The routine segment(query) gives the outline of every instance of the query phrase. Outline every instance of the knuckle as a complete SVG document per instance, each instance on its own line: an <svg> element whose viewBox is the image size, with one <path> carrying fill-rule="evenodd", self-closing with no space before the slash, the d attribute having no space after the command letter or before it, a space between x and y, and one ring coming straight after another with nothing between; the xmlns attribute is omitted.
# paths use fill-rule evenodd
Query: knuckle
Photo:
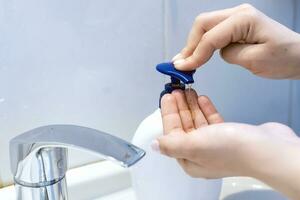
<svg viewBox="0 0 300 200"><path fill-rule="evenodd" d="M173 95L169 94L165 94L165 96L164 94L161 100L162 103L167 103L175 101L175 97Z"/></svg>
<svg viewBox="0 0 300 200"><path fill-rule="evenodd" d="M195 19L194 22L195 24L202 23L203 20L204 22L204 20L207 15L207 13L203 13L199 14Z"/></svg>
<svg viewBox="0 0 300 200"><path fill-rule="evenodd" d="M222 121L221 118L220 114L216 112L211 114L207 117L207 119L216 123L220 123Z"/></svg>
<svg viewBox="0 0 300 200"><path fill-rule="evenodd" d="M240 5L237 7L241 10L251 10L255 9L255 7L248 3L244 3Z"/></svg>
<svg viewBox="0 0 300 200"><path fill-rule="evenodd" d="M205 95L201 95L200 97L199 95L199 100L200 100L203 106L209 106L210 104L209 98Z"/></svg>
<svg viewBox="0 0 300 200"><path fill-rule="evenodd" d="M214 36L209 32L205 32L207 33L204 33L201 39L201 41L206 43L208 47L213 49L217 49L218 44L217 46L217 44L221 42L219 41L223 38L222 37L218 38L214 38Z"/></svg>
<svg viewBox="0 0 300 200"><path fill-rule="evenodd" d="M197 54L194 52L192 55L192 56L187 59L189 62L191 66L199 66L201 63L201 56Z"/></svg>
<svg viewBox="0 0 300 200"><path fill-rule="evenodd" d="M194 51L192 49L188 47L184 47L181 52L182 55L189 55Z"/></svg>
<svg viewBox="0 0 300 200"><path fill-rule="evenodd" d="M202 20L202 14L198 15L194 20L194 24L197 24L201 22Z"/></svg>
<svg viewBox="0 0 300 200"><path fill-rule="evenodd" d="M204 33L201 39L203 41L209 40L210 34L209 36L209 32L205 32L207 33Z"/></svg>
<svg viewBox="0 0 300 200"><path fill-rule="evenodd" d="M246 8L242 9L240 13L239 14L239 15L242 20L246 20L251 22L253 21L257 21L259 19L259 15L260 15L258 10L251 6L251 7Z"/></svg>
<svg viewBox="0 0 300 200"><path fill-rule="evenodd" d="M243 22L243 24L244 24L256 21L256 17L254 13L244 12L246 13L242 13L238 14L238 16L241 22Z"/></svg>
<svg viewBox="0 0 300 200"><path fill-rule="evenodd" d="M174 90L173 90L171 94L175 96L176 97L182 97L184 95L184 91L180 89L176 89Z"/></svg>
<svg viewBox="0 0 300 200"><path fill-rule="evenodd" d="M207 27L209 26L211 20L210 20L213 16L211 12L204 12L206 13L202 13L195 18L194 22L194 26L198 26L197 27L202 29L206 31L207 31Z"/></svg>

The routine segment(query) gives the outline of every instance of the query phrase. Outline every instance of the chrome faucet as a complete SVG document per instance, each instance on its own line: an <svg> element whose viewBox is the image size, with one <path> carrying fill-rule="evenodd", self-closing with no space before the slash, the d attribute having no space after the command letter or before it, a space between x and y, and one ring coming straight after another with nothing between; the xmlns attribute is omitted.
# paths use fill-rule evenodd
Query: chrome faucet
<svg viewBox="0 0 300 200"><path fill-rule="evenodd" d="M82 149L104 157L109 160L115 161L122 166L128 167L134 164L142 158L145 154L143 150L123 140L108 134L94 129L72 125L51 125L40 127L24 133L14 138L10 142L10 150L11 168L14 178L17 200L68 200L66 180L65 176L67 169L67 162L68 158L67 153L68 148Z"/></svg>

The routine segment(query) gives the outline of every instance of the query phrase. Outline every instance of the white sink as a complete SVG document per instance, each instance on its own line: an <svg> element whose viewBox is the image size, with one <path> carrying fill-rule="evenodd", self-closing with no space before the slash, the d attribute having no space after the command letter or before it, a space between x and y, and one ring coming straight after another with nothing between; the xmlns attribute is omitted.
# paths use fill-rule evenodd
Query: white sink
<svg viewBox="0 0 300 200"><path fill-rule="evenodd" d="M232 178L228 178L224 179L221 196L220 195L220 200L288 200L277 192L276 192L264 184L254 179L246 177L240 178L242 177L234 177ZM129 188L124 190L123 190L110 195L94 199L95 200L136 200L133 188Z"/></svg>
<svg viewBox="0 0 300 200"><path fill-rule="evenodd" d="M221 196L220 199L225 200L287 200L287 199L277 192L273 190L268 186L261 182L255 179L246 177L231 177L233 178L228 178L224 179Z"/></svg>
<svg viewBox="0 0 300 200"><path fill-rule="evenodd" d="M136 200L134 192L131 185L129 170L120 167L107 161L100 162L77 168L69 170L67 174L67 179L69 199L74 200ZM220 200L288 200L264 184L254 179L246 177L234 177L230 178L224 178ZM0 199L11 200L15 200L15 195L14 186L10 186L0 190Z"/></svg>

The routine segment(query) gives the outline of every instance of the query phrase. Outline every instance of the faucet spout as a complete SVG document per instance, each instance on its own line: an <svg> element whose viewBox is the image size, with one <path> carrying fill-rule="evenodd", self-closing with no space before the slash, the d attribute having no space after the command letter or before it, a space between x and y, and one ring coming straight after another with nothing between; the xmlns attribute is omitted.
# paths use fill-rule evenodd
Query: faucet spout
<svg viewBox="0 0 300 200"><path fill-rule="evenodd" d="M30 187L34 188L43 187L48 187L57 183L64 179L67 168L67 149L70 148L81 149L95 154L105 158L116 162L124 167L129 167L141 159L146 154L143 150L121 139L106 133L90 128L72 125L50 125L48 126L43 126L24 133L14 138L10 142L11 170L14 176L15 183L23 187ZM62 198L49 198L49 194L46 199L67 199L66 197ZM45 198L37 198L41 200Z"/></svg>

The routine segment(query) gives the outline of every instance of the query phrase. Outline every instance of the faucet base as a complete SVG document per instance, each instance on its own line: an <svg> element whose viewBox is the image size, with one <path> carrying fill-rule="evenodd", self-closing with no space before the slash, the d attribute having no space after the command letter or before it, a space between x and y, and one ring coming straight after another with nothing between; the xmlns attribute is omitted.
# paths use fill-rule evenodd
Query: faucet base
<svg viewBox="0 0 300 200"><path fill-rule="evenodd" d="M14 138L10 141L10 149L11 167L16 185L17 199L22 200L67 200L67 194L65 176L67 169L67 160L68 162L67 151L68 148L75 148L85 150L111 160L125 167L130 167L142 158L146 154L143 150L121 139L109 134L90 128L72 125L50 125L37 128L26 132Z"/></svg>
<svg viewBox="0 0 300 200"><path fill-rule="evenodd" d="M67 189L66 178L63 178L58 182L52 185L50 185L43 187L30 187L24 186L17 184L15 184L15 188L17 196L16 199L19 200L68 200Z"/></svg>

